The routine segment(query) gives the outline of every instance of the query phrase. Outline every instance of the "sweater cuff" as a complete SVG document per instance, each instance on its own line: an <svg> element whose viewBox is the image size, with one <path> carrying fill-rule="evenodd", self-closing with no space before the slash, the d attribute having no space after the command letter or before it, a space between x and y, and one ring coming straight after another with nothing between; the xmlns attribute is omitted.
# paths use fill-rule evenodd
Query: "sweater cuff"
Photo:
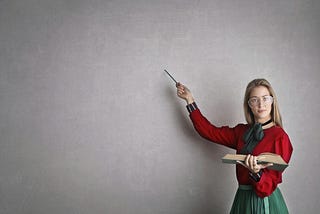
<svg viewBox="0 0 320 214"><path fill-rule="evenodd" d="M194 110L198 109L197 105L194 101L193 103L187 105L186 107L189 113L193 112Z"/></svg>
<svg viewBox="0 0 320 214"><path fill-rule="evenodd" d="M261 169L258 173L255 173L249 172L249 175L252 180L256 182L259 182L262 176L263 172Z"/></svg>

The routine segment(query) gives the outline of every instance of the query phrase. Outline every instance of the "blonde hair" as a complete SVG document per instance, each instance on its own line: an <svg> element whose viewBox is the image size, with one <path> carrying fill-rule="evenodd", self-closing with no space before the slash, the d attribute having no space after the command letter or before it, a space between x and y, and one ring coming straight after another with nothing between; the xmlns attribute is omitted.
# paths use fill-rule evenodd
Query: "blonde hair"
<svg viewBox="0 0 320 214"><path fill-rule="evenodd" d="M259 86L263 86L267 88L270 94L273 98L273 100L271 112L271 118L273 122L277 125L281 127L283 127L282 125L282 121L277 100L276 95L270 83L265 79L255 79L248 83L245 93L243 107L244 105L244 112L247 123L251 125L255 123L254 116L249 106L248 102L251 93L254 88Z"/></svg>

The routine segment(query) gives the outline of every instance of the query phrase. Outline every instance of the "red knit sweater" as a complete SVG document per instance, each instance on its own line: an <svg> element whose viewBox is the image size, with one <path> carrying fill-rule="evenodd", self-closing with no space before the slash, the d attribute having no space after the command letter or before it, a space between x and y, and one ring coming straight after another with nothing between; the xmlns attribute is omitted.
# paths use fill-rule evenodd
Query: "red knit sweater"
<svg viewBox="0 0 320 214"><path fill-rule="evenodd" d="M234 149L239 153L244 145L243 137L244 133L249 127L250 125L240 124L232 128L225 126L221 127L217 127L210 123L201 113L199 109L198 109L190 113L190 117L197 132L206 139L211 141L228 147ZM256 156L264 152L270 152L278 154L288 163L290 159L293 149L288 136L282 128L278 126L274 126L264 130L264 137L254 149L252 155ZM276 188L278 184L282 182L282 172L267 169L263 169L263 173L259 182L255 182L250 178L248 169L238 164L236 166L236 173L239 184L244 185L252 185L256 193L259 197L265 197L270 195Z"/></svg>

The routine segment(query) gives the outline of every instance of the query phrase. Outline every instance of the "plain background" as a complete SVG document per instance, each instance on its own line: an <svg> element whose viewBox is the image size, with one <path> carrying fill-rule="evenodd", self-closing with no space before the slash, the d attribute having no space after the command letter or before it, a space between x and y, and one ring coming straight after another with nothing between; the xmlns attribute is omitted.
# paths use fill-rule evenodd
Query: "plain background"
<svg viewBox="0 0 320 214"><path fill-rule="evenodd" d="M269 80L277 93L285 128L295 148L290 165L283 175L283 184L279 185L291 213L319 213L320 204L319 175L320 152L319 133L320 104L319 100L320 84L320 0L181 0L108 0L0 0L0 214L7 214L163 214L228 213L237 187L234 166L221 164L221 157L231 150L204 140L194 131L185 108L185 102L177 98L174 84L162 70L167 69L179 80L191 89L201 110L213 124L234 126L238 123L244 123L242 100L247 83L255 78L263 77Z"/></svg>

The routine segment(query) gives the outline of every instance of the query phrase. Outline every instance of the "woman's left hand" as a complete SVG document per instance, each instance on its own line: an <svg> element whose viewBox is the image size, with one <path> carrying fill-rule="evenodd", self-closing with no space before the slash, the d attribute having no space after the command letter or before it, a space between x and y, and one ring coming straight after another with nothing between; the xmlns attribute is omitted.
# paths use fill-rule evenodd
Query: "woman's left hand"
<svg viewBox="0 0 320 214"><path fill-rule="evenodd" d="M250 154L249 153L246 157L244 162L238 161L236 162L247 168L253 173L257 173L262 169L266 168L273 165L272 163L260 164L257 163L257 156L254 156Z"/></svg>

